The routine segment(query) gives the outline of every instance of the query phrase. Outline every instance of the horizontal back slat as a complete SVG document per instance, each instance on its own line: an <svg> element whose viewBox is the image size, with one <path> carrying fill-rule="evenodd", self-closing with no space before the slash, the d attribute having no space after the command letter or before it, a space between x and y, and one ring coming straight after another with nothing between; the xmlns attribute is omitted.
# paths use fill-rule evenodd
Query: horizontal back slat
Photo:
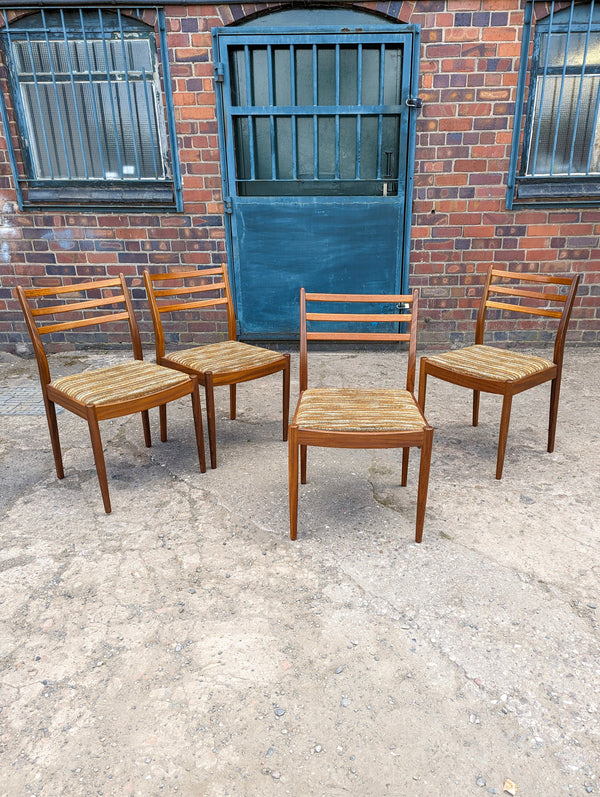
<svg viewBox="0 0 600 797"><path fill-rule="evenodd" d="M487 300L486 303L486 307L510 311L530 314L555 318L561 318L563 312L539 308L527 307L514 304L491 301Z"/></svg>
<svg viewBox="0 0 600 797"><path fill-rule="evenodd" d="M156 274L149 274L149 277L152 282L158 281L187 279L220 274L224 272L223 266L206 269L198 269L187 271L178 272L178 271Z"/></svg>
<svg viewBox="0 0 600 797"><path fill-rule="evenodd" d="M413 316L409 314L363 314L329 313L307 313L306 317L308 321L330 321L367 322L410 322Z"/></svg>
<svg viewBox="0 0 600 797"><path fill-rule="evenodd" d="M129 320L129 312L112 313L106 315L80 319L75 321L63 322L37 328L40 335L52 333L86 326L90 326L112 322L125 320Z"/></svg>
<svg viewBox="0 0 600 797"><path fill-rule="evenodd" d="M37 317L47 315L52 315L82 310L104 306L113 304L124 303L125 297L121 294L109 297L105 297L101 299L95 299L79 302L66 302L60 305L55 305L43 308L32 308L32 315Z"/></svg>
<svg viewBox="0 0 600 797"><path fill-rule="evenodd" d="M501 277L514 280L518 280L548 284L569 285L572 283L572 278L564 277L559 277L551 275L535 274L511 272L497 269L492 269L492 277Z"/></svg>
<svg viewBox="0 0 600 797"><path fill-rule="evenodd" d="M24 293L26 297L38 297L52 295L56 295L68 293L78 293L90 290L95 290L110 287L116 287L121 288L121 283L119 278L111 278L106 280L90 281L86 282L60 286L56 286L41 288L25 289Z"/></svg>
<svg viewBox="0 0 600 797"><path fill-rule="evenodd" d="M157 305L159 313L174 312L182 310L189 310L206 307L212 307L218 305L227 305L227 297L222 297L217 299L211 299L195 301L187 301L176 303L172 303L164 305Z"/></svg>
<svg viewBox="0 0 600 797"><path fill-rule="evenodd" d="M360 294L334 294L312 293L306 293L306 301L341 302L352 302L403 303L412 303L413 298L412 295L388 295Z"/></svg>
<svg viewBox="0 0 600 797"><path fill-rule="evenodd" d="M566 295L545 293L538 291L531 291L514 288L507 286L495 285L491 285L489 291L490 292L513 296L516 296L535 299L541 301L553 301L566 302Z"/></svg>
<svg viewBox="0 0 600 797"><path fill-rule="evenodd" d="M224 290L226 286L224 282L195 286L181 286L176 288L162 289L155 289L154 293L157 298L185 294L194 294L220 290Z"/></svg>
<svg viewBox="0 0 600 797"><path fill-rule="evenodd" d="M366 341L410 341L410 333L363 333L341 332L307 332L306 335L307 340L331 340Z"/></svg>

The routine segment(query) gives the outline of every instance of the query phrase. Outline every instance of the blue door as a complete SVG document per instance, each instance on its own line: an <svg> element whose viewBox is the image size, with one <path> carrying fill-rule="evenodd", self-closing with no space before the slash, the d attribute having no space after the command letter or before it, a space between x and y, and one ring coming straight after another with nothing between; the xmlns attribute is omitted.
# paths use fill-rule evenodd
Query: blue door
<svg viewBox="0 0 600 797"><path fill-rule="evenodd" d="M291 339L297 337L299 288L317 292L399 293L408 289L408 263L416 107L418 33L410 26L395 26L394 31L363 28L354 31L328 26L307 31L299 28L218 29L214 32L217 78L220 84L219 109L229 262L233 280L240 337L248 339Z"/></svg>

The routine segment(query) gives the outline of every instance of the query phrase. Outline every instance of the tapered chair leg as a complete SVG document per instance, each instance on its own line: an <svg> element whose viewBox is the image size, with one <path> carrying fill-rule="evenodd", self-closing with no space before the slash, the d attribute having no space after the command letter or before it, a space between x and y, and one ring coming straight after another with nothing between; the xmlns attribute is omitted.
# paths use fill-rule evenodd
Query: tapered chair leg
<svg viewBox="0 0 600 797"><path fill-rule="evenodd" d="M235 421L236 417L236 384L230 384L230 419Z"/></svg>
<svg viewBox="0 0 600 797"><path fill-rule="evenodd" d="M57 420L55 404L44 395L44 400L51 443L57 476L60 480L64 478L64 472Z"/></svg>
<svg viewBox="0 0 600 797"><path fill-rule="evenodd" d="M503 399L499 438L497 457L496 479L501 479L502 475L505 452L510 419L512 400L512 395L506 393Z"/></svg>
<svg viewBox="0 0 600 797"><path fill-rule="evenodd" d="M287 441L288 437L289 417L290 385L290 365L291 357L289 353L285 353L286 365L283 371L283 440Z"/></svg>
<svg viewBox="0 0 600 797"><path fill-rule="evenodd" d="M167 441L167 405L159 405L159 412L160 434L161 443Z"/></svg>
<svg viewBox="0 0 600 797"><path fill-rule="evenodd" d="M560 374L551 383L551 389L550 408L548 434L548 440L547 451L551 453L554 451L555 439L557 422L560 388Z"/></svg>
<svg viewBox="0 0 600 797"><path fill-rule="evenodd" d="M402 449L402 467L401 482L401 486L407 486L408 470L409 460L410 448L406 447Z"/></svg>
<svg viewBox="0 0 600 797"><path fill-rule="evenodd" d="M419 475L417 502L416 528L415 539L416 543L421 543L422 539L428 489L433 435L433 428L427 427L424 431L424 435L423 444L421 449Z"/></svg>
<svg viewBox="0 0 600 797"><path fill-rule="evenodd" d="M296 540L297 536L298 491L298 454L297 427L292 426L289 428L288 449L288 469L289 491L290 534L290 540Z"/></svg>
<svg viewBox="0 0 600 797"><path fill-rule="evenodd" d="M148 410L144 410L141 412L144 435L144 438L146 447L151 447L151 432L150 427L149 414Z"/></svg>
<svg viewBox="0 0 600 797"><path fill-rule="evenodd" d="M206 469L206 465L204 439L200 399L197 378L194 376L194 389L191 394L192 400L193 415L195 428L195 433L201 472L205 473Z"/></svg>
<svg viewBox="0 0 600 797"><path fill-rule="evenodd" d="M97 417L93 407L87 407L87 417L94 459L105 511L107 514L111 513L111 507L105 462Z"/></svg>
<svg viewBox="0 0 600 797"><path fill-rule="evenodd" d="M207 421L209 440L209 447L211 468L217 468L216 443L216 427L214 397L213 378L212 371L205 373L205 389L206 405Z"/></svg>
<svg viewBox="0 0 600 797"><path fill-rule="evenodd" d="M300 471L301 477L301 483L306 485L307 479L307 445L300 445L300 463L301 467Z"/></svg>
<svg viewBox="0 0 600 797"><path fill-rule="evenodd" d="M472 425L476 428L478 425L479 414L480 400L480 391L476 390L473 390L473 404Z"/></svg>

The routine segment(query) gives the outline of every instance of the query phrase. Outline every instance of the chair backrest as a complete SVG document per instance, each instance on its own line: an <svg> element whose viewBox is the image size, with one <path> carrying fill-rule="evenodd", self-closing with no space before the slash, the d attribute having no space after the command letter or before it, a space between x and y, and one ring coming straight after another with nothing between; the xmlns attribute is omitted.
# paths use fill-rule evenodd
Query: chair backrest
<svg viewBox="0 0 600 797"><path fill-rule="evenodd" d="M165 336L162 319L163 314L225 306L227 313L229 340L236 339L236 322L234 309L226 265L216 267L152 274L145 270L144 279L155 330L155 341L157 357L163 357L165 353ZM157 282L161 287L155 287ZM194 320L198 317L194 313Z"/></svg>
<svg viewBox="0 0 600 797"><path fill-rule="evenodd" d="M414 290L410 295L343 294L307 293L303 287L300 294L300 391L307 389L307 341L401 342L409 342L407 377L406 385L408 390L413 391L415 378L418 300L418 291ZM360 328L360 324L378 325L398 324L398 332L365 330ZM354 312L346 306L349 304L376 305L371 312ZM341 306L334 311L319 311L313 305L335 303ZM340 323L357 325L356 329L339 331ZM320 325L318 330L308 329L308 323ZM321 324L329 325L329 329L322 329Z"/></svg>
<svg viewBox="0 0 600 797"><path fill-rule="evenodd" d="M62 333L85 327L117 322L127 322L135 359L144 359L139 332L130 297L123 274L113 278L78 282L67 285L27 289L17 285L16 292L23 311L36 356L42 384L46 384L51 380L46 352L42 340L42 336L55 333Z"/></svg>
<svg viewBox="0 0 600 797"><path fill-rule="evenodd" d="M569 277L525 273L502 270L491 267L488 271L477 319L475 338L477 344L483 343L488 308L525 314L559 319L554 348L554 362L560 364L562 360L565 338L580 277L579 274ZM532 285L540 289L531 290Z"/></svg>

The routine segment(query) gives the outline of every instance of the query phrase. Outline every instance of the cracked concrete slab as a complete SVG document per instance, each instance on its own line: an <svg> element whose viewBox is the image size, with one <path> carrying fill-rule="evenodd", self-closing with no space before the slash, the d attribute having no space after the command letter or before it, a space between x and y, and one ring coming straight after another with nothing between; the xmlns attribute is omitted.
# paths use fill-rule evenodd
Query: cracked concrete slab
<svg viewBox="0 0 600 797"><path fill-rule="evenodd" d="M426 414L435 430L428 506L422 545L414 544L418 452L411 452L408 487L400 489L400 452L308 449L308 484L301 487L298 541L288 541L287 450L280 438L280 379L274 376L238 387L239 419L227 420L228 391L217 392L219 468L200 475L194 446L190 402L181 400L169 408L169 441L159 442L157 413L152 413L154 447L145 449L139 417L119 419L101 424L114 512L104 515L85 423L67 412L59 415L66 479L56 479L44 417L12 415L1 417L0 574L0 795L186 795L328 795L416 797L503 794L513 781L520 797L579 796L600 791L600 662L598 645L599 503L598 495L600 351L567 351L555 454L545 452L549 388L543 385L514 398L503 480L494 479L499 399L483 395L479 428L470 427L470 395L458 388L430 379ZM312 384L380 383L391 387L404 376L405 354L362 352L312 355ZM6 357L0 365L3 386L36 384L35 363ZM105 363L99 354L53 356L55 374Z"/></svg>

